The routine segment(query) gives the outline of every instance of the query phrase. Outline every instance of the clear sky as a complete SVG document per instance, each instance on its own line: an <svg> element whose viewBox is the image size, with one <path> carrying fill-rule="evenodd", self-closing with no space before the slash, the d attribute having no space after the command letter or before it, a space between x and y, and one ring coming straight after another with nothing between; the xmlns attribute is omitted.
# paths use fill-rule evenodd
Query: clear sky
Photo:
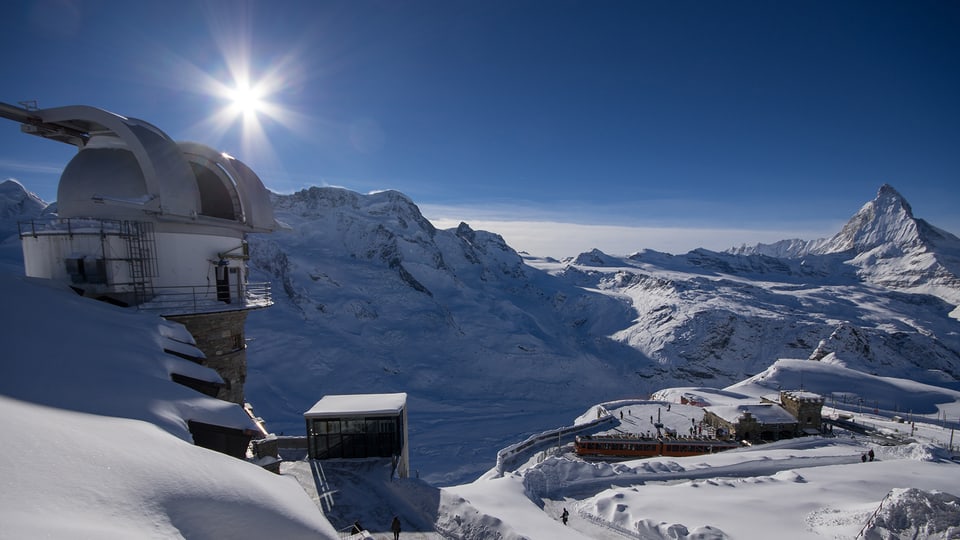
<svg viewBox="0 0 960 540"><path fill-rule="evenodd" d="M956 234L960 229L960 3L953 1L738 2L513 0L232 2L6 1L0 21L0 102L39 101L40 108L84 103L149 121L177 140L195 140L226 151L248 163L273 191L287 193L312 185L337 185L361 192L392 188L409 195L438 226L454 226L460 221L502 234L513 247L540 255L570 256L595 246L616 255L649 248L678 253L700 246L714 249L790 237L813 238L831 235L887 182L909 199L917 216ZM20 134L16 123L0 120L0 179L15 178L49 202L55 199L58 173L76 151L73 147ZM245 83L261 92L256 112L239 113L232 106L232 91Z"/></svg>

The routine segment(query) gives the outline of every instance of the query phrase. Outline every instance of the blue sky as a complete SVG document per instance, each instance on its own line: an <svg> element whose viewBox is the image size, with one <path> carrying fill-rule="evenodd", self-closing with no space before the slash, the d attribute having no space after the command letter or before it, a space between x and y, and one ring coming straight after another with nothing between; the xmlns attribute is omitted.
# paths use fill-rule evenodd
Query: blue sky
<svg viewBox="0 0 960 540"><path fill-rule="evenodd" d="M677 253L701 246L714 249L791 237L810 238L831 235L887 182L909 199L916 215L952 232L960 232L960 6L955 2L817 2L469 1L139 2L8 1L0 27L0 101L38 100L41 108L83 103L152 122L177 140L196 140L226 151L248 163L273 191L290 192L312 185L336 185L362 192L392 188L409 195L438 226L454 226L460 221L502 234L513 247L541 255L566 256L597 246L616 255L649 248ZM54 200L58 173L76 151L73 147L20 134L15 123L0 120L0 178L16 178L45 199ZM266 91L256 118L224 113L231 101L223 94L245 76Z"/></svg>

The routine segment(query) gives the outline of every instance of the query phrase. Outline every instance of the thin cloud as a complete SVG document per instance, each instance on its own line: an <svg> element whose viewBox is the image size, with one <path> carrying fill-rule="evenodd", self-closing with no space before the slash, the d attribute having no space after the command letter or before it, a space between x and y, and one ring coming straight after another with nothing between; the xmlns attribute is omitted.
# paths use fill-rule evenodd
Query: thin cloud
<svg viewBox="0 0 960 540"><path fill-rule="evenodd" d="M63 171L63 167L32 162L26 162L4 159L0 159L0 170L7 170L41 174L52 174L59 175Z"/></svg>

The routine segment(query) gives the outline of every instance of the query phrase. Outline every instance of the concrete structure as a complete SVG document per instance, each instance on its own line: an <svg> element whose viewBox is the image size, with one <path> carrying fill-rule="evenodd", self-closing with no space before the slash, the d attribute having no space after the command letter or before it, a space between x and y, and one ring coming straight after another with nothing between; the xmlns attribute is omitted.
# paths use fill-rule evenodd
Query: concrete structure
<svg viewBox="0 0 960 540"><path fill-rule="evenodd" d="M717 430L718 438L730 438L752 442L759 441L771 441L794 437L797 433L797 420L779 405L769 403L720 406L712 406L704 408L704 421Z"/></svg>
<svg viewBox="0 0 960 540"><path fill-rule="evenodd" d="M406 402L407 395L403 393L386 394L326 395L304 414L308 441L308 457L312 459L359 458L382 457L391 458L397 475L402 478L409 476L409 459Z"/></svg>

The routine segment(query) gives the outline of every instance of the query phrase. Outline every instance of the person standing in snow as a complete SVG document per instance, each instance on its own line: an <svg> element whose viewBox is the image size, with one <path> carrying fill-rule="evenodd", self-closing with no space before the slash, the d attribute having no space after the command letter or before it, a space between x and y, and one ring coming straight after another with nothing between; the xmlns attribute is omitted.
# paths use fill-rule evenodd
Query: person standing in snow
<svg viewBox="0 0 960 540"><path fill-rule="evenodd" d="M567 525L569 514L566 508L564 508L561 517L562 521L564 525Z"/></svg>
<svg viewBox="0 0 960 540"><path fill-rule="evenodd" d="M391 529L394 535L394 540L399 540L399 536L401 531L401 524L398 516L394 516L393 521L392 519Z"/></svg>
<svg viewBox="0 0 960 540"><path fill-rule="evenodd" d="M873 449L870 449L868 453L869 461L872 462L873 462L875 458L875 454Z"/></svg>

